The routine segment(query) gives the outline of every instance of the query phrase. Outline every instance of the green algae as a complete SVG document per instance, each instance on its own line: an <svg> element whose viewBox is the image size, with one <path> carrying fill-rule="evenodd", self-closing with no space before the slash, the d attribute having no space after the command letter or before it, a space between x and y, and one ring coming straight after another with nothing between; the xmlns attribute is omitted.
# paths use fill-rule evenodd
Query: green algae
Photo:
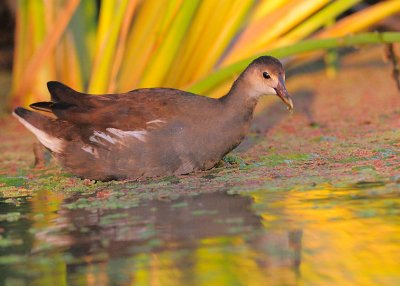
<svg viewBox="0 0 400 286"><path fill-rule="evenodd" d="M67 205L65 207L71 210L76 209L101 209L110 210L117 209L132 208L137 206L138 204L137 200L126 200L120 199L117 197L110 197L104 200L102 199L93 199L81 198L74 202Z"/></svg>
<svg viewBox="0 0 400 286"><path fill-rule="evenodd" d="M188 203L183 201L184 202L179 202L171 205L171 208L183 208L188 206Z"/></svg>
<svg viewBox="0 0 400 286"><path fill-rule="evenodd" d="M18 239L8 238L2 237L0 234L0 248L4 248L12 246L22 245L23 243L22 239Z"/></svg>
<svg viewBox="0 0 400 286"><path fill-rule="evenodd" d="M362 166L356 166L352 167L352 171L376 171L376 168L373 166L369 165L366 165Z"/></svg>
<svg viewBox="0 0 400 286"><path fill-rule="evenodd" d="M22 263L27 260L27 256L23 255L16 255L12 254L10 255L6 255L0 256L0 265L6 265L13 264Z"/></svg>
<svg viewBox="0 0 400 286"><path fill-rule="evenodd" d="M336 162L345 164L352 163L356 163L361 162L367 160L367 158L359 157L352 157L351 156L337 160L336 161Z"/></svg>
<svg viewBox="0 0 400 286"><path fill-rule="evenodd" d="M320 137L316 137L312 139L312 141L317 142L336 142L338 139L334 136L318 136Z"/></svg>
<svg viewBox="0 0 400 286"><path fill-rule="evenodd" d="M195 210L191 212L191 215L196 216L213 215L217 214L219 212L216 210Z"/></svg>
<svg viewBox="0 0 400 286"><path fill-rule="evenodd" d="M233 154L227 154L223 159L224 162L234 166L245 167L247 164L244 159L237 155Z"/></svg>
<svg viewBox="0 0 400 286"><path fill-rule="evenodd" d="M19 212L11 212L4 214L0 214L0 222L2 221L13 222L18 221L21 217L21 213Z"/></svg>
<svg viewBox="0 0 400 286"><path fill-rule="evenodd" d="M34 194L34 191L29 189L26 189L22 187L19 188L12 186L8 187L0 187L0 198L8 198L7 202L14 203L18 203L18 198L31 196L32 195Z"/></svg>
<svg viewBox="0 0 400 286"><path fill-rule="evenodd" d="M311 160L316 157L314 156L316 155L308 154L297 153L294 153L290 154L273 154L266 156L261 156L259 161L253 163L253 166L275 167L279 165L284 164L289 165L293 163L300 163L306 161Z"/></svg>
<svg viewBox="0 0 400 286"><path fill-rule="evenodd" d="M27 182L27 178L23 177L16 177L0 176L0 185L6 186L10 186L17 187L25 186Z"/></svg>

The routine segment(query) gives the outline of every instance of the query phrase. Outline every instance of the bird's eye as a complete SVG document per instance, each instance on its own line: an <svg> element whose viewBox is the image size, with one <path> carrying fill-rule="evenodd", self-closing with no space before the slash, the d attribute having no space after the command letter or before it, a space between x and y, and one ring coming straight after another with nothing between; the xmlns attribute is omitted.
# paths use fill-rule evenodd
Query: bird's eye
<svg viewBox="0 0 400 286"><path fill-rule="evenodd" d="M270 79L271 77L269 73L267 72L263 72L263 77L266 79Z"/></svg>

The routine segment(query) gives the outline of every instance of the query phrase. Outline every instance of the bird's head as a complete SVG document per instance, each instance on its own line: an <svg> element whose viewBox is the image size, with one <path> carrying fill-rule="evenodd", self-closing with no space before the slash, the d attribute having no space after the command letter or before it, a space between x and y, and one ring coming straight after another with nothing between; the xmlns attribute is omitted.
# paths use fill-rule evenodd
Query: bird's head
<svg viewBox="0 0 400 286"><path fill-rule="evenodd" d="M293 109L293 103L291 98L285 86L285 72L283 67L280 61L274 57L268 56L263 56L254 60L247 68L243 74L244 79L248 86L247 88L250 90L249 95L257 98L263 95L278 95L287 106L289 110Z"/></svg>

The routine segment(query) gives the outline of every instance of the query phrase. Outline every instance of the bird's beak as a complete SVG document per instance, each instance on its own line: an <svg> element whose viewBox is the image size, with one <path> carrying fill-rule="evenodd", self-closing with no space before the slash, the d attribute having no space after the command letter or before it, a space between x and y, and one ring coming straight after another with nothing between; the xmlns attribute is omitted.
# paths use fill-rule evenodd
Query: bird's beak
<svg viewBox="0 0 400 286"><path fill-rule="evenodd" d="M283 78L280 78L277 86L275 89L275 90L277 94L288 107L288 110L292 110L293 108L293 102L285 86L285 84Z"/></svg>

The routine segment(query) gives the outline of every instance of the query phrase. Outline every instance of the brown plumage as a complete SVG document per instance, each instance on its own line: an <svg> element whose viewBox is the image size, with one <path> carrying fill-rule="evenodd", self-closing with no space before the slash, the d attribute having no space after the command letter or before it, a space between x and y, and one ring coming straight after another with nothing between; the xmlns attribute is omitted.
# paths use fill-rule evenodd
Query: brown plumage
<svg viewBox="0 0 400 286"><path fill-rule="evenodd" d="M219 99L212 99L176 89L162 88L139 89L121 94L91 95L78 92L58 82L48 82L48 88L51 94L51 102L40 102L32 104L32 108L54 114L50 117L19 107L15 109L14 114L39 140L57 159L61 165L79 177L100 180L123 179L135 179L183 174L198 170L205 170L211 168L242 141L249 128L254 108L260 96L268 94L277 94L291 109L293 105L284 85L285 77L283 67L277 59L266 56L257 59L251 63L235 82L227 95Z"/></svg>

